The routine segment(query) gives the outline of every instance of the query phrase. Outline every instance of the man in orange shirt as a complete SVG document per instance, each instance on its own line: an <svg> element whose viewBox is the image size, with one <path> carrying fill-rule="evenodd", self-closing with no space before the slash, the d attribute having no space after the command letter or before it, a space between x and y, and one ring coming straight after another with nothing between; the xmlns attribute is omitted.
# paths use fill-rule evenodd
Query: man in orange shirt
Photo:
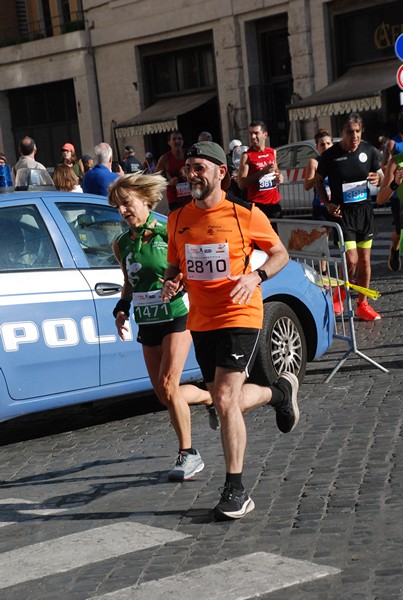
<svg viewBox="0 0 403 600"><path fill-rule="evenodd" d="M185 284L189 296L190 306L187 325L192 334L197 360L221 421L222 441L226 465L226 479L221 498L214 510L215 519L238 519L254 509L254 503L242 486L242 470L247 437L243 413L268 403L275 409L277 425L282 432L290 432L296 425L300 416L297 402L298 380L294 374L286 372L269 388L246 383L257 351L260 331L263 323L263 305L260 284L273 276L284 267L288 260L288 254L266 216L255 205L241 200L230 201L221 187L227 173L226 157L223 149L215 142L199 142L188 150L184 169L188 179L193 201L171 213L168 219L168 262L163 289L163 298L169 300ZM270 257L259 269L252 271L249 260L256 243Z"/></svg>

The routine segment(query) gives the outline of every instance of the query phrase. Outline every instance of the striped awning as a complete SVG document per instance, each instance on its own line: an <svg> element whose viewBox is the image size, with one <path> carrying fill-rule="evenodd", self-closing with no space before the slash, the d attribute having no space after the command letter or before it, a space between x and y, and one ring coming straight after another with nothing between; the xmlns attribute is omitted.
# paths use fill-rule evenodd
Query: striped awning
<svg viewBox="0 0 403 600"><path fill-rule="evenodd" d="M207 93L200 93L163 99L150 106L126 122L118 124L114 127L116 138L129 138L135 136L160 133L172 131L178 128L178 117L191 111L207 102L216 96L216 92L211 92Z"/></svg>
<svg viewBox="0 0 403 600"><path fill-rule="evenodd" d="M400 63L397 59L349 68L346 73L330 84L307 98L296 102L288 107L290 121L296 121L356 112L361 112L373 110L378 110L382 108L382 91L396 85L396 74Z"/></svg>

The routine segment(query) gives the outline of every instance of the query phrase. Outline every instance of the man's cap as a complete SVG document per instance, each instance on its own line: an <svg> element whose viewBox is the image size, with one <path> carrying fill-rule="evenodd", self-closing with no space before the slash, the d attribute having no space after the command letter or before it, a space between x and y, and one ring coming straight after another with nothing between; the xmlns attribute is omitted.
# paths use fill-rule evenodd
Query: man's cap
<svg viewBox="0 0 403 600"><path fill-rule="evenodd" d="M134 147L131 145L126 145L124 149L126 152L130 153L134 153L135 151Z"/></svg>
<svg viewBox="0 0 403 600"><path fill-rule="evenodd" d="M68 150L72 152L73 153L75 153L75 149L73 144L69 143L65 143L62 147L61 150Z"/></svg>
<svg viewBox="0 0 403 600"><path fill-rule="evenodd" d="M92 157L90 155L86 154L85 153L82 157L82 161L85 162L89 162L87 161L92 160Z"/></svg>
<svg viewBox="0 0 403 600"><path fill-rule="evenodd" d="M207 141L204 141L193 144L186 152L185 158L196 157L200 158L204 158L218 165L227 165L226 156L224 151L221 146L214 142Z"/></svg>
<svg viewBox="0 0 403 600"><path fill-rule="evenodd" d="M237 147L242 146L242 142L241 141L237 139L233 139L229 144L229 150L232 151Z"/></svg>
<svg viewBox="0 0 403 600"><path fill-rule="evenodd" d="M152 158L153 156L154 155L150 152L146 152L145 155L146 158Z"/></svg>
<svg viewBox="0 0 403 600"><path fill-rule="evenodd" d="M214 142L207 141L203 141L194 144L187 150L185 158L204 158L218 165L225 165L227 168L227 162L225 153L221 146ZM223 190L227 190L230 184L230 177L229 177L228 168L226 174L221 183L221 187Z"/></svg>

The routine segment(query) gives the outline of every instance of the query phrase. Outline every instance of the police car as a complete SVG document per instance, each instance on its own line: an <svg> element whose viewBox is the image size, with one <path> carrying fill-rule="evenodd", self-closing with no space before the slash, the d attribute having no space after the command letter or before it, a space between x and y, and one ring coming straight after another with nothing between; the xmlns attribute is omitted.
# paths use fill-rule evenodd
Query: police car
<svg viewBox="0 0 403 600"><path fill-rule="evenodd" d="M90 195L52 191L23 191L0 194L0 422L25 414L85 402L149 392L151 388L140 345L136 341L137 326L132 319L126 342L118 337L112 312L121 292L122 274L111 249L112 240L126 227L115 208L109 206L106 198ZM293 370L302 380L307 361L317 358L327 351L332 342L333 312L329 297L317 283L315 271L292 261L273 279L262 284L266 315L261 347L254 375L256 381L271 382L283 369ZM201 379L192 348L187 360L182 381L195 381ZM257 253L253 260L257 266L264 261Z"/></svg>

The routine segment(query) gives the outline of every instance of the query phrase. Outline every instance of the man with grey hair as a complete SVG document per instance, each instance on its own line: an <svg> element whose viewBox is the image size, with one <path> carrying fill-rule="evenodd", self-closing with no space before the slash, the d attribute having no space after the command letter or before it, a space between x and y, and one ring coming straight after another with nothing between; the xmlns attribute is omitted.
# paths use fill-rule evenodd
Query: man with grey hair
<svg viewBox="0 0 403 600"><path fill-rule="evenodd" d="M207 141L213 141L213 138L211 133L207 131L201 131L198 137L198 142Z"/></svg>
<svg viewBox="0 0 403 600"><path fill-rule="evenodd" d="M112 172L112 148L106 142L102 142L94 148L94 153L97 163L93 168L85 173L82 186L84 192L103 196L108 196L108 188L110 184L114 182L116 178L120 176L119 174Z"/></svg>

